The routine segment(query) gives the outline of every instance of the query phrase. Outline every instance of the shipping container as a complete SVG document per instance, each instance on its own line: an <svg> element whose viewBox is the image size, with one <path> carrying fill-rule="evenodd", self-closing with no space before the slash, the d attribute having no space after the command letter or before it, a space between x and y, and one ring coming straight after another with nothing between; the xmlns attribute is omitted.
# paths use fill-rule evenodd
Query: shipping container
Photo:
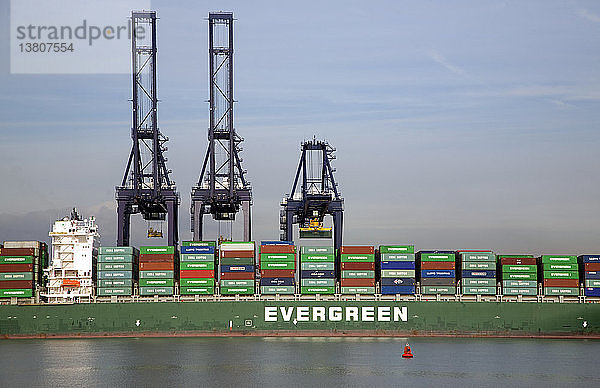
<svg viewBox="0 0 600 388"><path fill-rule="evenodd" d="M375 287L341 287L341 293L344 294L374 294L375 292Z"/></svg>
<svg viewBox="0 0 600 388"><path fill-rule="evenodd" d="M237 266L227 265L221 265L221 272L254 272L254 265L241 265Z"/></svg>
<svg viewBox="0 0 600 388"><path fill-rule="evenodd" d="M341 269L344 270L375 270L375 263L373 262L342 262L341 265ZM333 265L335 263L328 263L329 265Z"/></svg>
<svg viewBox="0 0 600 388"><path fill-rule="evenodd" d="M302 286L301 289L301 293L304 294L323 294L325 295L330 294L334 294L335 292L335 287L333 286Z"/></svg>
<svg viewBox="0 0 600 388"><path fill-rule="evenodd" d="M39 248L8 248L0 247L0 256L39 256Z"/></svg>
<svg viewBox="0 0 600 388"><path fill-rule="evenodd" d="M600 279L586 279L585 282L585 287L591 288L594 287L600 287Z"/></svg>
<svg viewBox="0 0 600 388"><path fill-rule="evenodd" d="M382 277L381 280L381 285L384 286L412 286L416 284L416 282L415 278L408 278L386 277Z"/></svg>
<svg viewBox="0 0 600 388"><path fill-rule="evenodd" d="M585 278L588 279L600 279L600 271L585 271L584 274Z"/></svg>
<svg viewBox="0 0 600 388"><path fill-rule="evenodd" d="M0 297L32 297L33 295L33 290L31 289L0 289Z"/></svg>
<svg viewBox="0 0 600 388"><path fill-rule="evenodd" d="M260 289L262 294L294 294L295 292L295 287L293 286L261 286Z"/></svg>
<svg viewBox="0 0 600 388"><path fill-rule="evenodd" d="M214 293L214 288L212 287L200 287L194 286L190 287L182 286L180 290L181 295L213 295Z"/></svg>
<svg viewBox="0 0 600 388"><path fill-rule="evenodd" d="M181 241L181 246L209 246L216 247L216 242L214 241L183 241L182 243Z"/></svg>
<svg viewBox="0 0 600 388"><path fill-rule="evenodd" d="M491 252L466 252L464 253L460 253L460 257L463 262L489 262L496 263L496 256Z"/></svg>
<svg viewBox="0 0 600 388"><path fill-rule="evenodd" d="M221 265L232 265L236 266L245 265L254 265L255 263L255 259L253 258L220 258L219 260Z"/></svg>
<svg viewBox="0 0 600 388"><path fill-rule="evenodd" d="M343 246L340 248L340 252L342 255L346 254L350 255L361 254L373 255L375 252L374 246Z"/></svg>
<svg viewBox="0 0 600 388"><path fill-rule="evenodd" d="M174 255L175 253L175 247L173 246L141 246L140 249L140 254L144 255L149 254L165 254Z"/></svg>
<svg viewBox="0 0 600 388"><path fill-rule="evenodd" d="M181 287L214 287L215 285L215 279L213 278L180 278L179 282Z"/></svg>
<svg viewBox="0 0 600 388"><path fill-rule="evenodd" d="M503 272L502 275L502 280L537 280L537 273L535 272L525 272L521 273L517 272Z"/></svg>
<svg viewBox="0 0 600 388"><path fill-rule="evenodd" d="M279 278L261 278L260 281L260 285L263 286L294 286L295 284L295 279L292 277L281 277Z"/></svg>
<svg viewBox="0 0 600 388"><path fill-rule="evenodd" d="M301 271L301 278L335 278L335 271L334 271L313 270L315 271ZM261 277L265 277L265 275L263 275L261 270ZM283 276L285 275L280 275Z"/></svg>
<svg viewBox="0 0 600 388"><path fill-rule="evenodd" d="M496 278L496 271L494 270L462 270L461 274L463 278Z"/></svg>
<svg viewBox="0 0 600 388"><path fill-rule="evenodd" d="M320 254L310 254L304 255L305 254L301 255L301 261L304 262L332 262L336 261L334 255L326 254L318 255Z"/></svg>
<svg viewBox="0 0 600 388"><path fill-rule="evenodd" d="M33 272L10 272L6 273L0 273L0 280L33 280L34 274Z"/></svg>
<svg viewBox="0 0 600 388"><path fill-rule="evenodd" d="M415 286L413 285L382 285L381 288L381 294L388 295L393 295L397 294L402 295L410 295L415 294Z"/></svg>
<svg viewBox="0 0 600 388"><path fill-rule="evenodd" d="M421 262L428 261L442 261L455 262L455 254L445 253L447 254L435 253L422 253L421 252L420 257Z"/></svg>
<svg viewBox="0 0 600 388"><path fill-rule="evenodd" d="M528 295L533 296L537 295L537 287L530 288L522 287L503 287L503 295Z"/></svg>
<svg viewBox="0 0 600 388"><path fill-rule="evenodd" d="M541 260L542 263L577 263L577 256L573 255L542 255Z"/></svg>
<svg viewBox="0 0 600 388"><path fill-rule="evenodd" d="M173 287L140 287L140 295L144 296L151 295L173 295L174 291Z"/></svg>
<svg viewBox="0 0 600 388"><path fill-rule="evenodd" d="M260 254L267 254L288 253L295 254L297 248L293 245L261 245L260 248Z"/></svg>
<svg viewBox="0 0 600 388"><path fill-rule="evenodd" d="M382 270L387 269L393 270L394 269L401 269L414 270L415 268L415 264L417 264L413 261L382 261L381 263L381 267L380 267ZM347 263L342 263L345 264Z"/></svg>
<svg viewBox="0 0 600 388"><path fill-rule="evenodd" d="M164 271L139 271L139 275L140 279L147 278L174 278L174 271L171 271L168 270Z"/></svg>
<svg viewBox="0 0 600 388"><path fill-rule="evenodd" d="M467 278L463 277L461 281L462 286L465 287L495 287L496 285L496 279L494 278Z"/></svg>
<svg viewBox="0 0 600 388"><path fill-rule="evenodd" d="M341 263L342 262L374 262L375 258L373 254L342 254L340 258Z"/></svg>
<svg viewBox="0 0 600 388"><path fill-rule="evenodd" d="M502 281L502 285L503 287L514 288L519 287L532 288L537 287L537 281L535 280L504 280Z"/></svg>
<svg viewBox="0 0 600 388"><path fill-rule="evenodd" d="M131 255L116 255L100 254L97 259L98 263L132 263L136 261L135 257Z"/></svg>
<svg viewBox="0 0 600 388"><path fill-rule="evenodd" d="M342 278L341 281L341 286L344 287L375 287L375 279L373 278Z"/></svg>
<svg viewBox="0 0 600 388"><path fill-rule="evenodd" d="M220 291L222 295L229 295L238 294L253 295L254 293L254 287L241 287L237 286L233 287L227 286L221 286L221 287Z"/></svg>
<svg viewBox="0 0 600 388"><path fill-rule="evenodd" d="M600 297L600 287L589 287L584 289L584 294L585 296L594 297ZM0 296L2 296L1 291L0 289Z"/></svg>
<svg viewBox="0 0 600 388"><path fill-rule="evenodd" d="M182 270L178 273L180 274L180 278L214 278L214 270Z"/></svg>
<svg viewBox="0 0 600 388"><path fill-rule="evenodd" d="M215 251L215 247L209 246L181 246L180 251L181 254L205 255L212 255L214 256Z"/></svg>
<svg viewBox="0 0 600 388"><path fill-rule="evenodd" d="M421 278L420 282L422 286L451 286L456 285L456 282L455 278Z"/></svg>
<svg viewBox="0 0 600 388"><path fill-rule="evenodd" d="M180 264L180 270L214 270L214 262L183 262L181 263Z"/></svg>
<svg viewBox="0 0 600 388"><path fill-rule="evenodd" d="M175 260L175 255L169 254L142 254L139 258L139 262L143 262L147 263L154 262L174 262Z"/></svg>
<svg viewBox="0 0 600 388"><path fill-rule="evenodd" d="M98 271L97 274L97 279L132 279L133 275L132 271Z"/></svg>
<svg viewBox="0 0 600 388"><path fill-rule="evenodd" d="M379 248L379 252L383 254L389 253L394 254L401 253L405 253L414 254L414 245L380 245Z"/></svg>
<svg viewBox="0 0 600 388"><path fill-rule="evenodd" d="M577 271L578 271L578 264L568 263L544 263L542 267L544 271L558 270Z"/></svg>
<svg viewBox="0 0 600 388"><path fill-rule="evenodd" d="M578 296L579 294L579 288L577 287L545 287L543 291L546 296L564 295L571 296Z"/></svg>
<svg viewBox="0 0 600 388"><path fill-rule="evenodd" d="M294 270L288 270L284 269L282 270L277 269L277 270L260 270L261 278L289 277L294 277ZM302 271L302 273L325 272L329 273L329 272L333 273L333 271ZM304 275L301 276L304 277Z"/></svg>
<svg viewBox="0 0 600 388"><path fill-rule="evenodd" d="M496 287L494 286L481 287L467 286L463 286L462 289L462 293L466 295L496 295Z"/></svg>
<svg viewBox="0 0 600 388"><path fill-rule="evenodd" d="M502 271L503 273L514 272L537 272L537 266L535 265L502 265Z"/></svg>
<svg viewBox="0 0 600 388"><path fill-rule="evenodd" d="M254 287L254 280L252 279L249 279L245 280L222 280L220 281L220 285L226 287Z"/></svg>
<svg viewBox="0 0 600 388"><path fill-rule="evenodd" d="M304 256L304 254L317 255L329 255L333 256L335 253L334 247L332 246L302 246L301 248L301 252Z"/></svg>
<svg viewBox="0 0 600 388"><path fill-rule="evenodd" d="M34 262L34 256L0 256L0 264L33 264Z"/></svg>
<svg viewBox="0 0 600 388"><path fill-rule="evenodd" d="M180 257L180 262L214 262L215 260L215 256L211 254L182 254L178 257Z"/></svg>
<svg viewBox="0 0 600 388"><path fill-rule="evenodd" d="M414 253L410 254L397 254L387 253L383 253L380 255L381 261L415 261L415 257L416 255Z"/></svg>
<svg viewBox="0 0 600 388"><path fill-rule="evenodd" d="M0 264L0 273L13 272L32 272L34 269L34 265L32 264Z"/></svg>
<svg viewBox="0 0 600 388"><path fill-rule="evenodd" d="M109 288L98 288L97 291L97 295L100 296L105 296L120 295L129 296L133 294L133 291L131 287L111 287Z"/></svg>
<svg viewBox="0 0 600 388"><path fill-rule="evenodd" d="M543 271L543 278L546 279L578 279L579 275L577 271Z"/></svg>
<svg viewBox="0 0 600 388"><path fill-rule="evenodd" d="M579 280L577 279L544 279L542 284L546 287L578 287L579 285Z"/></svg>
<svg viewBox="0 0 600 388"><path fill-rule="evenodd" d="M582 255L578 257L580 258L582 263L596 263L600 262L600 255Z"/></svg>
<svg viewBox="0 0 600 388"><path fill-rule="evenodd" d="M468 262L462 262L462 269L465 270L496 270L496 263L490 261L486 262L482 261L481 262L477 261L470 261Z"/></svg>
<svg viewBox="0 0 600 388"><path fill-rule="evenodd" d="M260 264L260 269L263 270L267 270L272 269L276 270L281 269L286 269L291 270L295 269L295 262L267 262L261 261Z"/></svg>
<svg viewBox="0 0 600 388"><path fill-rule="evenodd" d="M331 271L335 269L335 263L331 262L305 262L301 263L301 270L327 270ZM345 264L360 264L358 263L342 263Z"/></svg>
<svg viewBox="0 0 600 388"><path fill-rule="evenodd" d="M417 271L413 270L381 270L381 277L402 278L414 278Z"/></svg>
<svg viewBox="0 0 600 388"><path fill-rule="evenodd" d="M500 259L500 263L503 265L536 265L536 259L532 257L517 258L513 257L506 257L508 258L504 258Z"/></svg>
<svg viewBox="0 0 600 388"><path fill-rule="evenodd" d="M364 271L351 271L347 270L349 271L342 271L341 276L341 278L374 278L375 276L375 271L368 271L370 270Z"/></svg>
<svg viewBox="0 0 600 388"><path fill-rule="evenodd" d="M131 288L133 285L133 280L131 279L99 279L98 282L98 287L101 288L123 287L127 287Z"/></svg>
<svg viewBox="0 0 600 388"><path fill-rule="evenodd" d="M33 289L34 287L34 282L31 280L0 280L0 288L5 289Z"/></svg>
<svg viewBox="0 0 600 388"><path fill-rule="evenodd" d="M220 277L220 279L225 280L243 280L254 279L255 275L254 272L221 272Z"/></svg>
<svg viewBox="0 0 600 388"><path fill-rule="evenodd" d="M448 278L455 278L455 270L421 270L420 275L421 273L421 277L425 278L429 277Z"/></svg>
<svg viewBox="0 0 600 388"><path fill-rule="evenodd" d="M113 247L109 247L101 246L99 249L99 254L102 255L116 255L120 256L127 255L139 255L139 250L133 247L129 246Z"/></svg>
<svg viewBox="0 0 600 388"><path fill-rule="evenodd" d="M261 253L259 256L261 263L264 262L294 262L295 260L295 254L293 253L289 254L281 253L280 254L270 253L269 254Z"/></svg>
<svg viewBox="0 0 600 388"><path fill-rule="evenodd" d="M445 295L455 295L456 293L456 287L454 286L422 286L421 289L421 293L427 295L431 294L436 295L436 294Z"/></svg>
<svg viewBox="0 0 600 388"><path fill-rule="evenodd" d="M420 263L422 265L419 267L423 270L433 270L437 269L444 270L454 270L455 268L455 262L453 261L424 261Z"/></svg>
<svg viewBox="0 0 600 388"><path fill-rule="evenodd" d="M587 271L600 271L600 263L596 262L591 262L589 263L584 263L584 270Z"/></svg>
<svg viewBox="0 0 600 388"><path fill-rule="evenodd" d="M128 262L118 263L110 263L100 262L102 263L98 263L98 270L103 270L101 271L109 270L128 271L132 271L133 267L133 265L131 262L127 263Z"/></svg>
<svg viewBox="0 0 600 388"><path fill-rule="evenodd" d="M324 278L312 279L308 278L310 279L301 279L301 285L302 287L309 286L334 287L335 285L335 279L331 278Z"/></svg>
<svg viewBox="0 0 600 388"><path fill-rule="evenodd" d="M139 286L142 287L173 287L174 285L174 279L170 278L145 278L139 280Z"/></svg>

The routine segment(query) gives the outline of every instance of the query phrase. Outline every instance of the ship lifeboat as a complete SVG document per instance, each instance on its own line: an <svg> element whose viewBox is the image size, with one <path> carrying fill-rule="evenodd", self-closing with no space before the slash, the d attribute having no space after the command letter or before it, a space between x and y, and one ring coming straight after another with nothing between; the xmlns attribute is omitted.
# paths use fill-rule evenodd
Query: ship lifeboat
<svg viewBox="0 0 600 388"><path fill-rule="evenodd" d="M70 279L64 279L62 283L62 286L65 287L78 287L80 286L80 282L78 280Z"/></svg>
<svg viewBox="0 0 600 388"><path fill-rule="evenodd" d="M402 355L403 358L413 358L413 354L411 353L411 349L409 344L407 343L404 348L404 351Z"/></svg>

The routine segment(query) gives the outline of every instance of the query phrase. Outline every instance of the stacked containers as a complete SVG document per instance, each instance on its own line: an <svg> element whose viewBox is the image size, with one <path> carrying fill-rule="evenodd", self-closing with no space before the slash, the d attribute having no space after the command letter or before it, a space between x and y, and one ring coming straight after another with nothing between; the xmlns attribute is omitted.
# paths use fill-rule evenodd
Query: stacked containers
<svg viewBox="0 0 600 388"><path fill-rule="evenodd" d="M296 248L292 242L282 241L265 241L260 245L259 264L261 273L260 286L260 290L262 294L295 294Z"/></svg>
<svg viewBox="0 0 600 388"><path fill-rule="evenodd" d="M502 295L537 295L538 291L537 284L537 270L536 259L531 255L499 255L498 269L501 273L502 281Z"/></svg>
<svg viewBox="0 0 600 388"><path fill-rule="evenodd" d="M300 273L300 287L301 294L335 294L335 255L333 246L301 246L300 261L301 270Z"/></svg>
<svg viewBox="0 0 600 388"><path fill-rule="evenodd" d="M579 270L577 262L577 257L573 255L541 255L541 266L538 268L541 273L543 281L543 293L547 296L558 296L562 295L571 296L579 296Z"/></svg>
<svg viewBox="0 0 600 388"><path fill-rule="evenodd" d="M584 295L591 297L600 297L600 255L583 255L579 257L581 268L583 272L584 286Z"/></svg>
<svg viewBox="0 0 600 388"><path fill-rule="evenodd" d="M341 294L375 294L375 251L374 246L343 246L340 248L341 266Z"/></svg>
<svg viewBox="0 0 600 388"><path fill-rule="evenodd" d="M421 294L446 295L452 295L456 294L456 254L452 251L419 251L417 264L420 277L421 287Z"/></svg>
<svg viewBox="0 0 600 388"><path fill-rule="evenodd" d="M496 257L492 251L478 250L459 250L457 252L461 270L461 286L462 294L467 295L496 295Z"/></svg>
<svg viewBox="0 0 600 388"><path fill-rule="evenodd" d="M36 286L40 282L41 278L42 265L47 259L47 244L36 241L14 241L12 242L5 242L2 248L0 248L0 298L11 297L20 297L24 298L33 296Z"/></svg>
<svg viewBox="0 0 600 388"><path fill-rule="evenodd" d="M219 264L220 270L220 291L222 295L229 295L238 294L253 295L255 292L255 249L254 242L223 242L220 246L220 260Z"/></svg>
<svg viewBox="0 0 600 388"><path fill-rule="evenodd" d="M180 295L213 295L215 287L215 247L211 245L199 245L203 243L192 243L195 245L182 245L180 249L179 274Z"/></svg>
<svg viewBox="0 0 600 388"><path fill-rule="evenodd" d="M380 276L381 293L386 295L399 294L409 295L415 293L416 275L416 267L414 249L413 245L387 245L379 247L380 259Z"/></svg>
<svg viewBox="0 0 600 388"><path fill-rule="evenodd" d="M96 285L96 294L99 296L123 295L128 296L132 295L134 278L137 280L139 251L133 247L125 246L121 247L100 247L100 252L98 259Z"/></svg>
<svg viewBox="0 0 600 388"><path fill-rule="evenodd" d="M140 246L139 273L139 277L140 295L174 295L175 264L175 246Z"/></svg>

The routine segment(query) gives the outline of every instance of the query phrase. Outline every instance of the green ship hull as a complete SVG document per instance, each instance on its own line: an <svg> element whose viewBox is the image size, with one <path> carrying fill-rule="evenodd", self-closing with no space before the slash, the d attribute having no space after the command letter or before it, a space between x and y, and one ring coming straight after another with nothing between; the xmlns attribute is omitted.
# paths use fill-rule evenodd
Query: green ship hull
<svg viewBox="0 0 600 388"><path fill-rule="evenodd" d="M127 336L225 336L248 335L271 336L343 336L347 335L362 336L503 336L579 337L600 338L600 303L537 303L412 301L251 301L236 301L103 303L52 304L38 305L0 305L0 334L3 338Z"/></svg>

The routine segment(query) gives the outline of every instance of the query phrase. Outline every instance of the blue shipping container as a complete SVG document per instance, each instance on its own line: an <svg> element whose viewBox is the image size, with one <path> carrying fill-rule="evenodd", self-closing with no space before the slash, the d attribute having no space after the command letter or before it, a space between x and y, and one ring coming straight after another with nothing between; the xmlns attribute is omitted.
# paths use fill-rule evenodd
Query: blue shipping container
<svg viewBox="0 0 600 388"><path fill-rule="evenodd" d="M335 278L335 271L331 270L322 270L324 271L318 270L313 271L311 270L304 270L302 271L301 272L301 278Z"/></svg>
<svg viewBox="0 0 600 388"><path fill-rule="evenodd" d="M400 294L407 295L416 293L415 292L415 286L413 285L388 286L386 286L382 285L381 288L381 294L389 295Z"/></svg>
<svg viewBox="0 0 600 388"><path fill-rule="evenodd" d="M214 247L210 246L181 246L179 251L183 254L214 254Z"/></svg>
<svg viewBox="0 0 600 388"><path fill-rule="evenodd" d="M585 279L600 279L600 271L585 271L584 276Z"/></svg>
<svg viewBox="0 0 600 388"><path fill-rule="evenodd" d="M581 255L582 261L584 263L595 263L600 262L600 255Z"/></svg>
<svg viewBox="0 0 600 388"><path fill-rule="evenodd" d="M585 296L596 297L600 296L600 288L596 288L585 288L584 293Z"/></svg>
<svg viewBox="0 0 600 388"><path fill-rule="evenodd" d="M295 279L292 277L280 277L278 278L261 278L260 281L260 285L263 286L291 286L295 285Z"/></svg>
<svg viewBox="0 0 600 388"><path fill-rule="evenodd" d="M435 277L444 278L454 278L455 276L455 270L421 270L421 277L428 278L437 278Z"/></svg>
<svg viewBox="0 0 600 388"><path fill-rule="evenodd" d="M391 269L415 269L415 262L413 261L382 261L381 264L381 268L382 270Z"/></svg>
<svg viewBox="0 0 600 388"><path fill-rule="evenodd" d="M496 276L496 271L494 270L462 270L462 277L465 278L495 278Z"/></svg>
<svg viewBox="0 0 600 388"><path fill-rule="evenodd" d="M381 285L384 286L410 286L415 285L415 279L413 278L388 278L382 277L381 280Z"/></svg>
<svg viewBox="0 0 600 388"><path fill-rule="evenodd" d="M221 272L254 272L254 265L221 265Z"/></svg>

